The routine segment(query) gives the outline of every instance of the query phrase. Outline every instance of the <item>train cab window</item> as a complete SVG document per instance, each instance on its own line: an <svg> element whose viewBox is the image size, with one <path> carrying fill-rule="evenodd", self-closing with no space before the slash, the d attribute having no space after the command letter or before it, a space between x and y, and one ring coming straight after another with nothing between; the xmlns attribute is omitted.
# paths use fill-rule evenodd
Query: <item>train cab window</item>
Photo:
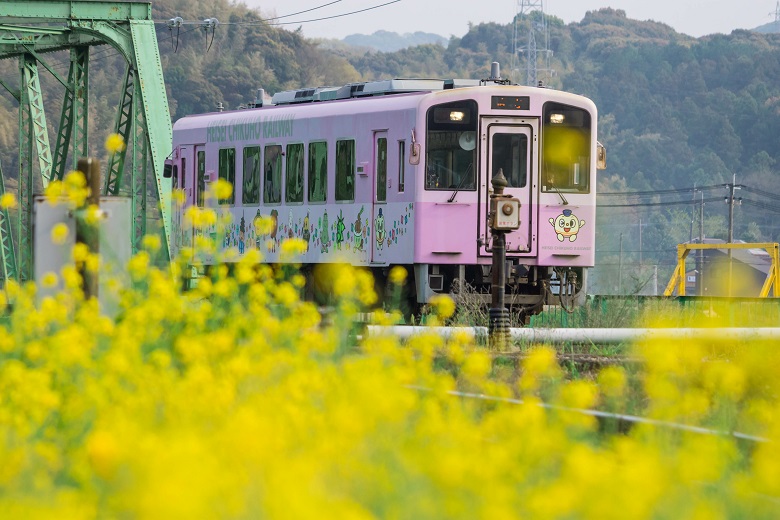
<svg viewBox="0 0 780 520"><path fill-rule="evenodd" d="M243 151L243 171L242 194L242 203L245 205L255 205L260 203L260 189L262 165L261 162L261 147L246 147Z"/></svg>
<svg viewBox="0 0 780 520"><path fill-rule="evenodd" d="M546 103L543 110L541 179L542 191L549 192L561 191L586 193L590 191L591 137L591 115L582 109L556 103Z"/></svg>
<svg viewBox="0 0 780 520"><path fill-rule="evenodd" d="M309 202L326 202L327 198L327 142L311 142L309 146L308 177L308 192Z"/></svg>
<svg viewBox="0 0 780 520"><path fill-rule="evenodd" d="M471 191L476 190L476 181L477 141L476 136L478 119L476 101L467 100L433 106L429 110L427 116L425 190L456 190Z"/></svg>
<svg viewBox="0 0 780 520"><path fill-rule="evenodd" d="M495 176L500 168L507 180L508 186L518 188L527 186L528 144L528 138L525 134L507 133L497 133L493 135L491 146L492 152L492 170L491 175Z"/></svg>
<svg viewBox="0 0 780 520"><path fill-rule="evenodd" d="M355 183L355 140L338 140L336 143L336 164L335 195L336 201L354 201Z"/></svg>
<svg viewBox="0 0 780 520"><path fill-rule="evenodd" d="M218 169L219 179L229 182L235 188L235 148L219 149ZM219 204L234 204L235 200L235 190L233 190L229 198L221 199L219 200Z"/></svg>
<svg viewBox="0 0 780 520"><path fill-rule="evenodd" d="M205 203L206 177L206 168L205 151L199 150L197 153L197 205L200 207L204 207Z"/></svg>
<svg viewBox="0 0 780 520"><path fill-rule="evenodd" d="M287 145L286 154L287 159L286 166L286 178L285 203L302 203L304 198L304 145L299 143Z"/></svg>
<svg viewBox="0 0 780 520"><path fill-rule="evenodd" d="M282 147L279 145L267 145L265 149L263 193L263 202L266 204L275 204L281 202L281 198L282 184L281 180L282 170Z"/></svg>
<svg viewBox="0 0 780 520"><path fill-rule="evenodd" d="M398 141L398 158L399 162L398 177L398 192L404 192L405 188L405 166L406 162L405 155L405 142L405 140Z"/></svg>

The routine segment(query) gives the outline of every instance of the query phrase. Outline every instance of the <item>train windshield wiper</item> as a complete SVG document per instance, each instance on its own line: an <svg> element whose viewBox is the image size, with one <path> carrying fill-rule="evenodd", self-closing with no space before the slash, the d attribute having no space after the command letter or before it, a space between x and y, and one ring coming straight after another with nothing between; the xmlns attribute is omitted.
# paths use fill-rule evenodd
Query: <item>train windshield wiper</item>
<svg viewBox="0 0 780 520"><path fill-rule="evenodd" d="M559 195L562 201L563 205L567 205L569 204L567 200L562 193L554 184L555 183L550 183L550 187Z"/></svg>
<svg viewBox="0 0 780 520"><path fill-rule="evenodd" d="M454 202L455 197L463 185L465 181L469 176L470 173L473 168L473 162L469 164L469 165L465 173L461 178L460 182L459 182L451 196L448 200L448 204Z"/></svg>

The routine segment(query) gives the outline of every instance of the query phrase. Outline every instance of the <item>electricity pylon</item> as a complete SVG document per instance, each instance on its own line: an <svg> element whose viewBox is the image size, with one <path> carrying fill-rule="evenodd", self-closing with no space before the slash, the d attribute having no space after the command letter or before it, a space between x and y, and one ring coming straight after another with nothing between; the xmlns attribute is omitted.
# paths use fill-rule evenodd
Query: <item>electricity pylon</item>
<svg viewBox="0 0 780 520"><path fill-rule="evenodd" d="M520 68L515 66L520 55L525 57L526 85L535 86L539 84L539 72L545 73L548 78L551 74L550 57L552 52L549 48L549 35L547 26L543 0L517 0L517 12L515 17L514 40L513 71ZM523 24L527 21L528 28L527 35L523 36ZM538 11L540 16L533 17L529 16L532 11ZM525 45L522 44L521 39L525 39Z"/></svg>

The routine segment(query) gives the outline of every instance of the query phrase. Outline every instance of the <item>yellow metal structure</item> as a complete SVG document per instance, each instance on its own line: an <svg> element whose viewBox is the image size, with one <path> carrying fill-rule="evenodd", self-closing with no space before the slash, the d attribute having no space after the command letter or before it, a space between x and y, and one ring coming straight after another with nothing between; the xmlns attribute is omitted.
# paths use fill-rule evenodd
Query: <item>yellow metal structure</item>
<svg viewBox="0 0 780 520"><path fill-rule="evenodd" d="M664 296L672 296L676 287L678 296L685 296L685 260L691 250L732 249L764 249L770 254L772 261L769 272L758 297L765 298L769 296L770 289L773 289L773 297L778 297L780 292L780 244L776 243L726 243L724 244L679 244L677 252L677 266L664 292Z"/></svg>

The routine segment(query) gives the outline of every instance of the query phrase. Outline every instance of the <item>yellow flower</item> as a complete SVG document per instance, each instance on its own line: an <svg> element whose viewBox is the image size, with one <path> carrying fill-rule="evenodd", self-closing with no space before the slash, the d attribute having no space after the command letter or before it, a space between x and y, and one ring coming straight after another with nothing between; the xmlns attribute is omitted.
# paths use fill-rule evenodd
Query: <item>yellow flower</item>
<svg viewBox="0 0 780 520"><path fill-rule="evenodd" d="M98 272L100 265L100 258L101 258L99 254L90 253L86 258L85 263L86 270L94 273Z"/></svg>
<svg viewBox="0 0 780 520"><path fill-rule="evenodd" d="M617 397L623 394L626 386L626 375L623 368L615 366L611 366L605 368L598 373L598 385L603 395L611 397Z"/></svg>
<svg viewBox="0 0 780 520"><path fill-rule="evenodd" d="M5 209L9 209L16 208L17 204L16 198L13 193L4 193L0 198L0 208Z"/></svg>
<svg viewBox="0 0 780 520"><path fill-rule="evenodd" d="M57 223L52 227L51 234L51 238L53 243L57 245L63 245L66 241L68 237L69 231L68 226L63 223Z"/></svg>
<svg viewBox="0 0 780 520"><path fill-rule="evenodd" d="M215 195L218 200L223 200L230 199L233 192L233 187L231 183L223 179L218 179L216 183L213 188Z"/></svg>
<svg viewBox="0 0 780 520"><path fill-rule="evenodd" d="M275 224L274 220L270 217L265 217L262 216L255 218L254 222L256 234L259 235L265 235L269 234L273 231Z"/></svg>
<svg viewBox="0 0 780 520"><path fill-rule="evenodd" d="M407 277L407 271L404 267L400 266L394 266L391 270L389 274L389 280L395 285L402 285L405 281Z"/></svg>
<svg viewBox="0 0 780 520"><path fill-rule="evenodd" d="M161 240L159 236L155 235L146 235L143 237L142 244L143 248L151 252L157 252L161 247Z"/></svg>
<svg viewBox="0 0 780 520"><path fill-rule="evenodd" d="M125 143L123 138L120 134L112 133L107 138L105 142L105 149L111 154L123 151L125 148Z"/></svg>
<svg viewBox="0 0 780 520"><path fill-rule="evenodd" d="M172 199L175 206L179 208L185 204L186 200L186 195L185 190L181 189L176 189L172 191Z"/></svg>
<svg viewBox="0 0 780 520"><path fill-rule="evenodd" d="M54 180L48 184L44 192L45 196L47 200L50 205L55 206L59 203L63 195L63 191L64 187L62 182L59 180Z"/></svg>
<svg viewBox="0 0 780 520"><path fill-rule="evenodd" d="M438 294L431 297L429 303L435 314L441 319L448 319L455 313L455 303L453 299L447 295L443 294Z"/></svg>
<svg viewBox="0 0 780 520"><path fill-rule="evenodd" d="M90 252L89 248L86 244L82 243L78 243L74 245L72 252L72 256L75 263L78 264L83 263L86 259Z"/></svg>
<svg viewBox="0 0 780 520"><path fill-rule="evenodd" d="M70 172L65 176L63 194L77 207L81 207L85 204L86 200L89 195L89 189L87 186L86 179L83 173L77 170Z"/></svg>
<svg viewBox="0 0 780 520"><path fill-rule="evenodd" d="M595 385L590 382L583 380L576 380L568 383L564 386L561 392L562 405L578 409L588 409L594 407L597 397L597 390Z"/></svg>
<svg viewBox="0 0 780 520"><path fill-rule="evenodd" d="M148 275L150 262L149 252L141 251L132 257L128 263L128 270L131 276L134 281L139 281L143 279Z"/></svg>
<svg viewBox="0 0 780 520"><path fill-rule="evenodd" d="M102 478L107 479L113 477L118 465L119 453L119 445L114 436L105 431L98 431L93 433L88 437L86 445L89 461L96 474Z"/></svg>
<svg viewBox="0 0 780 520"><path fill-rule="evenodd" d="M280 256L283 261L289 261L305 252L307 248L307 242L299 238L292 238L282 241L280 248Z"/></svg>
<svg viewBox="0 0 780 520"><path fill-rule="evenodd" d="M52 288L56 286L59 282L59 278L56 273L52 272L46 272L41 279L41 285L45 288Z"/></svg>
<svg viewBox="0 0 780 520"><path fill-rule="evenodd" d="M103 217L103 213L97 205L92 204L88 206L86 212L85 221L88 225L92 226L96 226L100 221Z"/></svg>

